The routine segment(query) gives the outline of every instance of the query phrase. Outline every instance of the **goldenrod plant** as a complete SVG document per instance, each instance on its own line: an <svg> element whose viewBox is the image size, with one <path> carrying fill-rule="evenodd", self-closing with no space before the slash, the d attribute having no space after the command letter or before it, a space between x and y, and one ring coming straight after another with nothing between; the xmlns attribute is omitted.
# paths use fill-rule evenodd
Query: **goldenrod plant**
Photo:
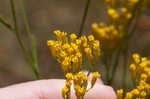
<svg viewBox="0 0 150 99"><path fill-rule="evenodd" d="M100 75L98 72L94 72L93 75L93 77L91 81L91 86L92 87L88 88L88 76L89 76L92 71L93 73L94 60L98 60L100 56L100 43L97 39L96 41L93 35L89 35L87 38L86 36L76 37L78 36L74 33L73 33L68 36L67 33L59 30L55 30L54 33L56 36L57 40L49 40L47 41L47 45L48 45L52 54L61 65L61 67L66 77L66 85L62 90L62 95L64 99L70 99L71 92L71 88L72 84L74 86L75 94L77 98L78 99L84 99L84 95L91 89L92 89L98 77L99 79ZM89 63L88 72L88 74L86 75L80 70L83 70L83 64L85 60L82 58L86 57Z"/></svg>
<svg viewBox="0 0 150 99"><path fill-rule="evenodd" d="M22 0L18 0L21 7L21 13L23 17L23 23L24 23L27 36L27 38L29 42L29 44L28 44L31 51L31 55L30 52L30 51L26 49L28 48L25 44L25 43L22 38L21 34L19 30L19 27L17 18L16 13L18 12L16 12L14 0L9 0L12 14L13 21L14 23L13 25L9 24L7 20L5 20L1 15L0 18L0 23L1 23L7 28L11 31L15 33L14 34L16 37L18 41L20 46L22 49L24 54L27 61L31 67L32 70L35 75L35 79L41 79L41 75L39 71L38 63L37 52L36 44L36 40L33 34L31 34L30 27L28 23L27 17L25 12L24 5L24 1Z"/></svg>
<svg viewBox="0 0 150 99"><path fill-rule="evenodd" d="M133 62L130 66L130 68L129 66L132 78L133 83L135 87L134 89L133 89L129 92L123 93L123 89L118 90L117 93L117 99L145 99L149 99L150 91L150 60L145 57L140 57L140 55L138 54L133 54ZM124 98L123 97L124 95Z"/></svg>
<svg viewBox="0 0 150 99"><path fill-rule="evenodd" d="M130 38L131 40L136 29L137 22L142 14L148 6L150 0L105 0L107 11L108 22L93 23L91 26L91 34L87 36L88 35L83 35L83 30L85 22L87 17L90 4L93 1L89 0L86 0L85 8L78 33L68 33L62 30L54 30L53 32L56 38L52 40L47 40L47 45L50 51L52 56L56 59L60 66L64 74L65 82L65 87L61 89L62 99L71 99L71 94L75 94L76 99L84 99L84 97L94 86L98 78L102 78L107 85L112 85L114 79L118 68L119 64L123 65L122 85L122 89L121 89L116 92L117 96L117 99L150 99L150 61L147 57L143 57L136 53L132 55L132 62L129 66L129 62L130 57L129 48ZM14 25L9 24L7 20L0 16L0 23L2 24L11 31L15 33L17 39L29 64L30 64L35 75L37 79L41 79L41 75L38 68L38 61L37 54L36 41L34 35L30 31L30 26L29 26L24 7L23 0L19 0L21 6L21 10L25 27L27 37L29 42L28 46L26 46L22 37L19 30L18 19L17 21L14 0L10 0L11 11L13 17ZM133 82L133 89L127 90L126 78L127 72L126 70L130 70L132 82ZM99 69L95 70L95 64L100 61L105 68L105 70L106 76L98 70ZM92 73L93 75L91 80L89 76ZM120 56L122 56L122 61L120 61ZM85 70L88 72L86 73L82 72ZM30 47L30 50L26 49Z"/></svg>
<svg viewBox="0 0 150 99"><path fill-rule="evenodd" d="M105 0L106 5L107 9L108 23L101 22L97 24L97 23L92 24L92 33L96 39L100 41L102 50L101 60L105 67L107 71L106 72L107 77L106 77L108 85L109 84L111 84L113 80L116 73L116 69L117 69L119 63L120 55L124 54L123 55L124 59L124 75L126 75L126 71L128 58L128 47L129 41L132 37L136 28L137 22L139 18L142 13L147 7L149 0Z"/></svg>

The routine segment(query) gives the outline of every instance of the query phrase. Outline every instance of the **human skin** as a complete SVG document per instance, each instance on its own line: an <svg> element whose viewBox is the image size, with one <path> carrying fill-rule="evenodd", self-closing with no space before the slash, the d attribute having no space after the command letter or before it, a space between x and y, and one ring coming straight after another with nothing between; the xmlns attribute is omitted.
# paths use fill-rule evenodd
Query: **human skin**
<svg viewBox="0 0 150 99"><path fill-rule="evenodd" d="M61 89L65 86L65 80L57 79L53 79L49 80L41 80L28 82L14 85L8 86L10 87L1 88L0 91L0 98L3 99L62 99L61 93ZM96 84L95 84L94 88L89 91L85 96L85 99L116 99L116 95L113 89L110 87L103 84L100 79L98 79ZM77 98L73 95L73 91L72 94L71 99L75 99Z"/></svg>
<svg viewBox="0 0 150 99"><path fill-rule="evenodd" d="M47 80L42 80L32 81L24 83L14 85L8 86L10 87L1 88L0 91L0 99L63 99L61 93L62 88L65 86L65 80L63 79L51 79ZM91 90L87 92L84 99L116 99L116 95L115 92L112 87L105 85L104 84L101 79L98 78L94 86ZM73 85L71 89L72 90L71 95L71 99L76 99L76 97L73 91ZM89 84L88 88L90 86L90 82L92 78L93 74L91 73L88 78L89 78ZM82 72L87 75L87 72L85 71Z"/></svg>

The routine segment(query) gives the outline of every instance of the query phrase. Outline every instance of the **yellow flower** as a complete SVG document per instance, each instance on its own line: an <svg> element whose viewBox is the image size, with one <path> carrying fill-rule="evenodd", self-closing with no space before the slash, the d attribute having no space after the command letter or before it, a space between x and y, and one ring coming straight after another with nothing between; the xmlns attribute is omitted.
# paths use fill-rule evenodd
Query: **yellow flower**
<svg viewBox="0 0 150 99"><path fill-rule="evenodd" d="M135 64L131 64L130 67L131 75L134 81L136 78L136 68Z"/></svg>
<svg viewBox="0 0 150 99"><path fill-rule="evenodd" d="M56 55L56 51L55 46L54 48L55 42L53 40L49 40L48 39L47 44L49 47L52 53L52 56L55 57Z"/></svg>
<svg viewBox="0 0 150 99"><path fill-rule="evenodd" d="M118 14L117 10L111 8L109 9L108 10L108 15L110 19L111 22L115 22L119 19L120 15Z"/></svg>
<svg viewBox="0 0 150 99"><path fill-rule="evenodd" d="M132 55L133 59L136 64L139 64L140 62L140 58L139 54L136 54L136 53Z"/></svg>
<svg viewBox="0 0 150 99"><path fill-rule="evenodd" d="M83 48L84 48L88 47L88 41L86 37L87 36L81 36L80 40L81 38Z"/></svg>
<svg viewBox="0 0 150 99"><path fill-rule="evenodd" d="M83 80L83 84L85 90L86 89L88 84L88 76L84 75L82 79Z"/></svg>
<svg viewBox="0 0 150 99"><path fill-rule="evenodd" d="M140 94L141 97L144 98L145 98L147 94L146 93L145 91L142 91Z"/></svg>
<svg viewBox="0 0 150 99"><path fill-rule="evenodd" d="M93 60L93 57L91 48L85 48L85 53L88 59L88 62L89 60L92 64Z"/></svg>
<svg viewBox="0 0 150 99"><path fill-rule="evenodd" d="M54 33L56 36L58 41L61 41L61 31L59 30L55 30Z"/></svg>
<svg viewBox="0 0 150 99"><path fill-rule="evenodd" d="M66 57L62 63L62 68L65 73L68 73L70 71L71 67L70 63L71 65L70 61L71 63L70 58L71 57Z"/></svg>
<svg viewBox="0 0 150 99"><path fill-rule="evenodd" d="M73 77L72 73L67 73L66 76L67 81L68 80L72 80Z"/></svg>
<svg viewBox="0 0 150 99"><path fill-rule="evenodd" d="M80 97L84 95L85 93L85 89L80 87L81 86L76 85L75 88L76 96L79 97ZM79 99L80 99L81 98L79 98Z"/></svg>
<svg viewBox="0 0 150 99"><path fill-rule="evenodd" d="M74 85L77 85L78 83L78 79L76 75L73 76L73 81Z"/></svg>
<svg viewBox="0 0 150 99"><path fill-rule="evenodd" d="M119 6L119 4L120 0L105 0L106 4L107 4L108 8L112 8L110 7L114 8L118 6Z"/></svg>
<svg viewBox="0 0 150 99"><path fill-rule="evenodd" d="M117 99L122 99L123 95L123 89L121 89L117 91Z"/></svg>
<svg viewBox="0 0 150 99"><path fill-rule="evenodd" d="M127 13L126 16L127 21L128 20L132 18L132 14L131 13Z"/></svg>
<svg viewBox="0 0 150 99"><path fill-rule="evenodd" d="M100 22L99 27L102 28L106 27L105 23L104 22ZM96 23L96 25L97 25L97 24Z"/></svg>
<svg viewBox="0 0 150 99"><path fill-rule="evenodd" d="M88 38L90 42L93 42L95 39L93 35L89 35Z"/></svg>
<svg viewBox="0 0 150 99"><path fill-rule="evenodd" d="M150 79L149 81L150 77L150 67L149 60L145 57L140 57L140 55L138 54L133 54L132 56L134 63L130 65L130 67L131 75L135 77L132 78L134 78L135 84L137 84L136 88L127 93L126 92L125 99L132 99L134 97L138 98L139 96L139 99L145 99L146 97L147 94L148 96L150 89L150 85L149 83Z"/></svg>
<svg viewBox="0 0 150 99"><path fill-rule="evenodd" d="M79 51L78 53L76 53L77 58L78 56L79 64L79 68L81 68L82 64L82 55Z"/></svg>
<svg viewBox="0 0 150 99"><path fill-rule="evenodd" d="M115 48L117 44L118 44L120 39L122 38L123 34L122 30L121 32L122 28L120 31L120 26L118 26L118 30L115 25L111 24L113 25L107 26L106 27L103 23L103 26L99 26L99 28L97 24L97 27L94 23L92 26L92 33L96 39L99 39L97 40L101 41L102 47L104 51L105 51L109 50L109 53L111 49Z"/></svg>
<svg viewBox="0 0 150 99"><path fill-rule="evenodd" d="M57 39L56 41L52 40L48 40L47 43L47 44L51 51L53 56L56 58L59 63L61 63L62 70L66 73L67 73L73 70L75 72L76 72L80 71L82 67L82 63L83 59L82 59L83 54L86 54L89 61L90 60L92 63L94 56L91 54L94 53L96 57L96 58L100 56L100 48L99 41L96 41L93 35L87 36L89 37L83 36L82 35L79 39L75 34L71 34L70 37L70 42L68 39L67 34L66 32L62 32L59 30L57 30L53 32L55 34Z"/></svg>
<svg viewBox="0 0 150 99"><path fill-rule="evenodd" d="M133 89L131 92L132 94L138 96L140 92L139 91L138 89Z"/></svg>
<svg viewBox="0 0 150 99"><path fill-rule="evenodd" d="M65 58L66 56L67 58L67 53L65 51L61 51L59 57L60 61L62 62Z"/></svg>
<svg viewBox="0 0 150 99"><path fill-rule="evenodd" d="M93 75L91 82L91 88L94 86L97 79L98 77L99 79L100 75L98 72L94 72Z"/></svg>
<svg viewBox="0 0 150 99"><path fill-rule="evenodd" d="M131 94L133 93L127 92L125 96L125 99L132 99L133 95Z"/></svg>
<svg viewBox="0 0 150 99"><path fill-rule="evenodd" d="M79 80L82 80L83 76L84 76L83 72L78 72L77 77Z"/></svg>
<svg viewBox="0 0 150 99"><path fill-rule="evenodd" d="M99 41L96 40L93 44L93 50L97 60L99 59L100 55L100 46Z"/></svg>
<svg viewBox="0 0 150 99"><path fill-rule="evenodd" d="M133 10L136 6L136 4L140 1L138 0L128 0L126 3L127 8L131 10Z"/></svg>
<svg viewBox="0 0 150 99"><path fill-rule="evenodd" d="M95 37L98 36L100 36L100 38L108 38L107 34L106 33L105 29L103 29L99 28L98 30L97 28L98 35L95 35Z"/></svg>
<svg viewBox="0 0 150 99"><path fill-rule="evenodd" d="M109 9L108 10L108 14L109 16L113 16L116 12L116 10L111 8Z"/></svg>
<svg viewBox="0 0 150 99"><path fill-rule="evenodd" d="M122 9L121 7L121 12L124 14L126 14L128 10L126 9L128 8L123 7Z"/></svg>
<svg viewBox="0 0 150 99"><path fill-rule="evenodd" d="M67 73L66 76L66 82L65 86L66 84L65 88L63 88L62 94L63 92L63 97L67 96L65 95L70 95L70 89L73 82L74 86L75 94L77 98L77 99L81 99L82 96L86 94L85 93L89 91L94 85L98 77L100 77L100 74L98 72L94 72L93 75L92 82L91 80L92 86L92 87L88 89L87 90L88 82L88 76L87 76L82 72L78 72L77 74L73 75L71 74L73 73Z"/></svg>
<svg viewBox="0 0 150 99"><path fill-rule="evenodd" d="M70 37L71 42L74 42L77 37L76 34L71 34Z"/></svg>
<svg viewBox="0 0 150 99"><path fill-rule="evenodd" d="M67 93L68 95L69 89L66 87L65 86L62 90L62 97L65 99L66 99Z"/></svg>
<svg viewBox="0 0 150 99"><path fill-rule="evenodd" d="M67 80L69 81L66 81L66 87L70 90L72 84L71 80Z"/></svg>
<svg viewBox="0 0 150 99"><path fill-rule="evenodd" d="M74 72L77 72L80 68L79 64L79 60L77 56L74 56L72 59L73 64L73 68Z"/></svg>
<svg viewBox="0 0 150 99"><path fill-rule="evenodd" d="M82 43L81 39L76 39L76 44L78 47L81 52Z"/></svg>
<svg viewBox="0 0 150 99"><path fill-rule="evenodd" d="M129 0L129 1L132 5L138 3L140 1L138 0Z"/></svg>
<svg viewBox="0 0 150 99"><path fill-rule="evenodd" d="M68 43L67 34L66 32L62 32L62 39L63 43Z"/></svg>
<svg viewBox="0 0 150 99"><path fill-rule="evenodd" d="M94 24L92 24L91 28L92 26L92 30L96 30L97 30L98 26L95 22ZM96 31L94 31L94 32L95 32Z"/></svg>
<svg viewBox="0 0 150 99"><path fill-rule="evenodd" d="M143 73L142 72L140 79L141 80L146 81L147 79L147 75Z"/></svg>
<svg viewBox="0 0 150 99"><path fill-rule="evenodd" d="M76 53L79 52L79 48L78 47L75 43L71 43L71 47L73 48Z"/></svg>

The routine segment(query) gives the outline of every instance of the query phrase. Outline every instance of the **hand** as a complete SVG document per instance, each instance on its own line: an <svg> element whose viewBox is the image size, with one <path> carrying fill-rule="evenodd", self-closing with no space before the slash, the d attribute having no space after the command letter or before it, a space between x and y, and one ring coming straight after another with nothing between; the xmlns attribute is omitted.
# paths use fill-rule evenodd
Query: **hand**
<svg viewBox="0 0 150 99"><path fill-rule="evenodd" d="M56 79L53 79L49 80L45 80L33 81L20 84L13 85L5 88L1 88L0 91L0 98L3 99L62 99L61 93L61 89L65 86L65 80ZM111 87L104 85L100 79L98 79L96 84L95 84L94 88L89 91L85 96L85 99L116 99L116 95L114 91ZM72 92L72 94L71 99L76 99Z"/></svg>

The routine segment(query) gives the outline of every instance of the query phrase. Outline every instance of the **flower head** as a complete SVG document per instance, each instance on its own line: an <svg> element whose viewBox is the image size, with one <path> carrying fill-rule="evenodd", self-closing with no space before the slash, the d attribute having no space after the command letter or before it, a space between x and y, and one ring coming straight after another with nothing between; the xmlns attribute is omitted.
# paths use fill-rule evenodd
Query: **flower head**
<svg viewBox="0 0 150 99"><path fill-rule="evenodd" d="M99 41L95 40L94 36L93 35L87 36L89 37L83 36L82 36L79 38L78 39L75 33L68 35L70 36L70 40L68 39L67 34L66 32L62 32L59 30L57 30L53 32L55 34L57 39L56 41L52 40L48 40L47 43L51 51L53 56L61 63L62 70L66 73L67 73L73 70L75 72L77 72L81 70L82 68L83 54L86 54L87 58L91 64L92 61L93 63L94 55L93 55L94 53L97 59L100 55L100 46Z"/></svg>

